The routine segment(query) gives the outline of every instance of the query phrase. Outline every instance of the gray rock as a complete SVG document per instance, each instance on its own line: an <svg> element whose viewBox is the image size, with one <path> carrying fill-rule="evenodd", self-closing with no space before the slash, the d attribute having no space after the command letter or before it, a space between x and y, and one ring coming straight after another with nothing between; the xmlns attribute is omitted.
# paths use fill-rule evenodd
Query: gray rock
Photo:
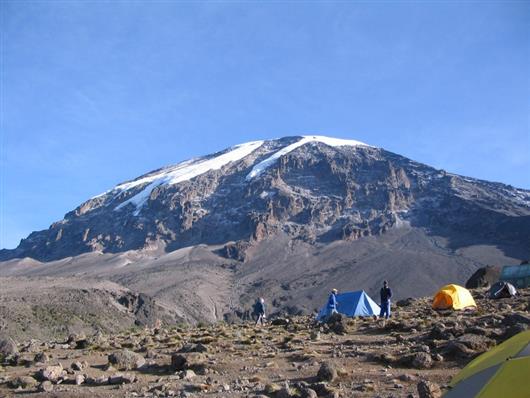
<svg viewBox="0 0 530 398"><path fill-rule="evenodd" d="M274 394L274 397L277 398L292 398L293 396L293 395L288 387L284 387L282 388Z"/></svg>
<svg viewBox="0 0 530 398"><path fill-rule="evenodd" d="M412 362L412 366L419 369L427 369L432 367L433 363L433 361L431 355L425 352L420 352L414 355Z"/></svg>
<svg viewBox="0 0 530 398"><path fill-rule="evenodd" d="M320 381L325 381L330 382L334 381L337 377L337 372L336 368L333 364L329 362L326 362L321 365L317 374L317 379Z"/></svg>
<svg viewBox="0 0 530 398"><path fill-rule="evenodd" d="M9 385L13 388L20 388L18 387L25 389L33 388L38 384L37 380L30 376L19 376L21 377L17 377L10 381Z"/></svg>
<svg viewBox="0 0 530 398"><path fill-rule="evenodd" d="M72 333L68 336L67 343L78 343L76 342L87 340L87 338L85 334L81 332L82 333Z"/></svg>
<svg viewBox="0 0 530 398"><path fill-rule="evenodd" d="M183 371L182 378L183 379L187 381L189 381L193 380L196 376L196 375L194 371L190 369L186 369L188 370Z"/></svg>
<svg viewBox="0 0 530 398"><path fill-rule="evenodd" d="M285 326L289 324L290 320L286 318L279 318L272 320L271 324L275 326Z"/></svg>
<svg viewBox="0 0 530 398"><path fill-rule="evenodd" d="M400 381L409 382L415 381L417 379L416 376L409 374L401 374L398 378Z"/></svg>
<svg viewBox="0 0 530 398"><path fill-rule="evenodd" d="M305 388L301 389L301 398L317 398L318 396L315 390L314 390L310 388Z"/></svg>
<svg viewBox="0 0 530 398"><path fill-rule="evenodd" d="M136 380L136 376L132 374L128 373L117 373L113 375L111 375L108 379L108 383L113 385L118 384L130 384L135 382Z"/></svg>
<svg viewBox="0 0 530 398"><path fill-rule="evenodd" d="M71 369L73 369L75 371L82 371L84 367L82 363L78 361L71 364Z"/></svg>
<svg viewBox="0 0 530 398"><path fill-rule="evenodd" d="M46 380L47 381L44 381L39 385L38 390L41 392L49 392L53 391L53 385L50 381Z"/></svg>
<svg viewBox="0 0 530 398"><path fill-rule="evenodd" d="M208 351L208 347L203 344L198 343L200 344L187 344L182 347L179 351L179 352L183 353L196 352L203 353Z"/></svg>
<svg viewBox="0 0 530 398"><path fill-rule="evenodd" d="M0 339L0 357L2 357L7 358L18 354L18 350L16 342L12 339L12 338L8 337L6 338Z"/></svg>
<svg viewBox="0 0 530 398"><path fill-rule="evenodd" d="M104 385L108 384L109 380L109 378L107 375L103 375L96 378L92 379L90 384L99 385Z"/></svg>
<svg viewBox="0 0 530 398"><path fill-rule="evenodd" d="M50 359L48 355L44 352L40 352L35 355L34 360L37 363L44 363L42 364L49 362Z"/></svg>
<svg viewBox="0 0 530 398"><path fill-rule="evenodd" d="M145 365L145 360L143 356L126 349L109 355L108 358L109 363L119 370L134 370L139 368Z"/></svg>
<svg viewBox="0 0 530 398"><path fill-rule="evenodd" d="M176 353L178 354L173 354L171 358L171 368L175 371L181 371L185 370L187 362L187 360L186 356Z"/></svg>
<svg viewBox="0 0 530 398"><path fill-rule="evenodd" d="M204 372L206 361L204 354L200 353L183 353L185 354L178 353L174 353L171 358L171 366L172 370L176 371L180 371L188 369L192 369L196 372L200 374Z"/></svg>
<svg viewBox="0 0 530 398"><path fill-rule="evenodd" d="M53 383L57 383L61 379L66 376L66 372L63 368L61 364L49 366L39 370L38 375L38 379L45 381L49 381Z"/></svg>
<svg viewBox="0 0 530 398"><path fill-rule="evenodd" d="M439 385L435 383L423 380L417 384L417 389L419 396L419 398L441 398L442 394L441 390Z"/></svg>
<svg viewBox="0 0 530 398"><path fill-rule="evenodd" d="M486 351L496 343L493 340L484 336L473 334L465 334L457 338L458 342L463 344L470 349L478 353L481 353Z"/></svg>
<svg viewBox="0 0 530 398"><path fill-rule="evenodd" d="M345 325L346 318L339 313L334 313L336 314L332 314L326 321L326 324L330 330L337 334L342 335L346 332L346 323Z"/></svg>
<svg viewBox="0 0 530 398"><path fill-rule="evenodd" d="M508 339L518 334L527 330L528 330L529 326L528 324L524 323L516 323L515 325L507 327L502 337L503 340Z"/></svg>

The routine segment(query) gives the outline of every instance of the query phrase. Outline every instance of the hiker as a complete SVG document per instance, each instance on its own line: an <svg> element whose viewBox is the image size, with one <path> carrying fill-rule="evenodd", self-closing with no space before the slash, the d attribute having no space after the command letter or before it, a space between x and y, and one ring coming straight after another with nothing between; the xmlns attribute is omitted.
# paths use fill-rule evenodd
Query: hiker
<svg viewBox="0 0 530 398"><path fill-rule="evenodd" d="M391 314L390 305L390 299L392 296L392 292L390 288L388 287L388 283L386 280L383 282L383 286L380 291L380 315L378 316L383 317L384 315L387 320L390 316Z"/></svg>
<svg viewBox="0 0 530 398"><path fill-rule="evenodd" d="M336 296L338 292L338 290L334 288L335 289L332 289L331 293L328 299L327 310L327 317L328 317L338 312L337 309L338 304Z"/></svg>
<svg viewBox="0 0 530 398"><path fill-rule="evenodd" d="M259 324L264 325L265 319L265 303L264 299L260 297L257 301L255 305L255 313L257 317L256 326Z"/></svg>

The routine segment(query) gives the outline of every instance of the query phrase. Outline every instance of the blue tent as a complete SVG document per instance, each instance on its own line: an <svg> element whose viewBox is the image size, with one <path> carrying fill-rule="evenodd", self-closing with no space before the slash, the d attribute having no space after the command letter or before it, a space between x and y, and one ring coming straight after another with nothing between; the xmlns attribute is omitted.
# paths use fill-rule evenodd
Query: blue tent
<svg viewBox="0 0 530 398"><path fill-rule="evenodd" d="M364 290L342 293L337 295L337 303L338 301L337 311L340 313L350 317L359 316L368 316L379 315L380 311L380 307L372 300ZM319 312L317 316L317 320L320 320L328 314L327 304Z"/></svg>

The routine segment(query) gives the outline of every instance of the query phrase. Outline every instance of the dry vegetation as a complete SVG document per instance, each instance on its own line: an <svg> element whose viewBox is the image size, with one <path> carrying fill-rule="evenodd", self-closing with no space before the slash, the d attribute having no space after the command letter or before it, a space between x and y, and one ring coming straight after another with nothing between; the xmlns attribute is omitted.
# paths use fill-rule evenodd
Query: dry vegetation
<svg viewBox="0 0 530 398"><path fill-rule="evenodd" d="M530 289L526 289L515 299L491 300L484 298L484 291L473 292L479 306L478 311L462 312L437 312L430 309L430 299L410 299L399 302L390 321L367 319L338 319L326 325L317 324L309 317L279 318L264 327L256 327L252 324L225 324L134 329L114 334L73 335L66 341L55 342L33 340L15 343L5 336L0 344L2 363L0 370L0 397L17 397L272 397L277 398L300 397L435 397L440 395L454 374L474 357L528 327L530 323Z"/></svg>

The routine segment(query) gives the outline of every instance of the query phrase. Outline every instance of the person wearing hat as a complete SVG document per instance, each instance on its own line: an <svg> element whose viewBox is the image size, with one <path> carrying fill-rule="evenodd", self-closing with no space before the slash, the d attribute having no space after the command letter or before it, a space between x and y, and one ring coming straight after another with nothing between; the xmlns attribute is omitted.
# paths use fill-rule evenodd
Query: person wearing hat
<svg viewBox="0 0 530 398"><path fill-rule="evenodd" d="M383 282L383 286L380 291L380 317L384 317L383 316L387 319L389 318L391 313L390 306L390 299L392 296L392 292L390 288L388 287L388 283L386 280Z"/></svg>
<svg viewBox="0 0 530 398"><path fill-rule="evenodd" d="M338 304L336 296L338 292L338 290L334 288L335 289L332 289L331 293L328 299L327 309L328 311L327 312L328 316L333 315L331 314L337 313L337 306Z"/></svg>
<svg viewBox="0 0 530 398"><path fill-rule="evenodd" d="M255 305L255 312L257 317L256 326L259 324L264 325L265 317L265 302L264 300L261 296L257 301Z"/></svg>

